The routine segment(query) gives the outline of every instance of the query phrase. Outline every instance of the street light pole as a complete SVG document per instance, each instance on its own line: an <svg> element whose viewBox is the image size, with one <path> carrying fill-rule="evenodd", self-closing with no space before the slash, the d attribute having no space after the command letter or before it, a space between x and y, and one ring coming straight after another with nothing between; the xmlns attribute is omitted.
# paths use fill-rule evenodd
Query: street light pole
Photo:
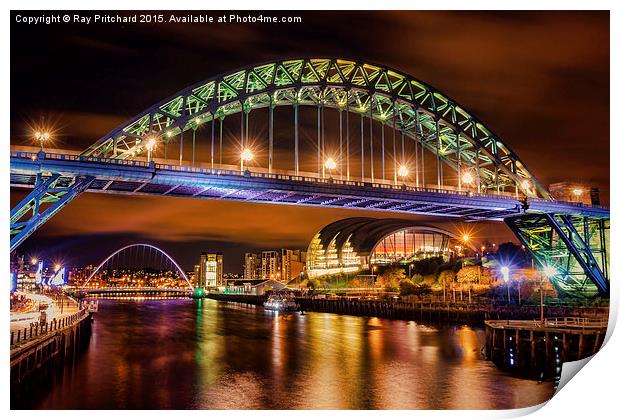
<svg viewBox="0 0 620 420"><path fill-rule="evenodd" d="M505 266L500 269L500 270L503 276L505 284L507 289L507 293L508 305L510 305L511 304L510 299L509 278L510 269Z"/></svg>
<svg viewBox="0 0 620 420"><path fill-rule="evenodd" d="M544 304L543 285L543 276L541 273L540 280L540 320L542 324L544 321Z"/></svg>
<svg viewBox="0 0 620 420"><path fill-rule="evenodd" d="M443 296L443 300L445 304L446 298L445 281L445 277L443 276L442 276L442 284Z"/></svg>

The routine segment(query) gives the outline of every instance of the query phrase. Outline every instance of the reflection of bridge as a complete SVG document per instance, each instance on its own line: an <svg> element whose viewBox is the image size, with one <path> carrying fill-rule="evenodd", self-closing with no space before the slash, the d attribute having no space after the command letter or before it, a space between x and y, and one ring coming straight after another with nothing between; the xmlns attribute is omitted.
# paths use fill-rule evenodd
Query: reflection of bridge
<svg viewBox="0 0 620 420"><path fill-rule="evenodd" d="M448 96L404 73L381 66L347 60L322 58L290 60L253 66L191 86L143 112L100 139L80 155L11 153L11 185L34 189L11 213L11 250L82 191L130 194L148 194L329 207L340 207L438 215L480 220L505 220L563 292L578 294L608 293L609 209L554 201L520 159L497 135ZM284 106L291 107L290 124L276 124L276 113L282 121ZM306 128L310 117L317 130Z"/></svg>

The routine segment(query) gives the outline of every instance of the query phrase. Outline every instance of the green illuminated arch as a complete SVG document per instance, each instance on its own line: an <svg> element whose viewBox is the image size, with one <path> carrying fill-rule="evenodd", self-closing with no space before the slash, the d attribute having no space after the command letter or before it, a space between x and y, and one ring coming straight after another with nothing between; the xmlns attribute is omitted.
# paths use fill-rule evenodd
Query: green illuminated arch
<svg viewBox="0 0 620 420"><path fill-rule="evenodd" d="M423 147L439 157L440 161L458 171L474 167L480 175L480 182L488 189L509 187L517 188L531 196L550 198L549 194L518 157L496 134L452 99L409 75L384 66L339 58L303 58L272 62L251 66L226 74L220 75L186 88L143 112L128 122L116 128L82 153L86 155L124 159L145 154L146 137L155 136L167 141L183 131L194 129L200 124L234 114L266 107L305 105L321 106L358 113L402 132L408 137L418 139Z"/></svg>

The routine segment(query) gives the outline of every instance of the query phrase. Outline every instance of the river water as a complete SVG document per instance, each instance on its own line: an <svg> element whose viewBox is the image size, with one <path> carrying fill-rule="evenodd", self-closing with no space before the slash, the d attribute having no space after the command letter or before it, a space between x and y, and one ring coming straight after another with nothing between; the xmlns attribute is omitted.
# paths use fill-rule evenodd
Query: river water
<svg viewBox="0 0 620 420"><path fill-rule="evenodd" d="M320 313L278 315L253 306L205 300L139 300L117 301L100 301L89 347L76 362L56 378L54 386L33 403L33 408L52 409L419 409L493 409L527 407L538 404L550 398L553 392L553 384L513 378L482 358L480 350L484 343L483 328L465 326L420 324L412 321L399 321Z"/></svg>

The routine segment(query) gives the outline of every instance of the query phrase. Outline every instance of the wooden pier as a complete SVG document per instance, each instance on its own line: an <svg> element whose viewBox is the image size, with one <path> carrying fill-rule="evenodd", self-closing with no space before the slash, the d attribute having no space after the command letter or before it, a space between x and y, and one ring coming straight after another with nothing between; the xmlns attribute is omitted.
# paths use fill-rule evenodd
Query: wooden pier
<svg viewBox="0 0 620 420"><path fill-rule="evenodd" d="M504 320L485 320L486 330L486 341L484 352L487 359L493 361L499 368L521 376L543 380L554 379L559 379L562 363L579 360L595 354L600 348L604 340L607 328L607 319L593 319L568 317L547 319L542 321Z"/></svg>
<svg viewBox="0 0 620 420"><path fill-rule="evenodd" d="M398 300L371 300L336 298L295 298L303 311L327 312L348 315L365 316L429 322L446 322L483 324L484 320L499 319L518 319L531 320L539 316L540 310L538 306L495 305L491 303L470 303L462 301L454 302L405 302ZM608 318L608 308L546 307L545 311L548 317L560 317L575 316L593 318Z"/></svg>

